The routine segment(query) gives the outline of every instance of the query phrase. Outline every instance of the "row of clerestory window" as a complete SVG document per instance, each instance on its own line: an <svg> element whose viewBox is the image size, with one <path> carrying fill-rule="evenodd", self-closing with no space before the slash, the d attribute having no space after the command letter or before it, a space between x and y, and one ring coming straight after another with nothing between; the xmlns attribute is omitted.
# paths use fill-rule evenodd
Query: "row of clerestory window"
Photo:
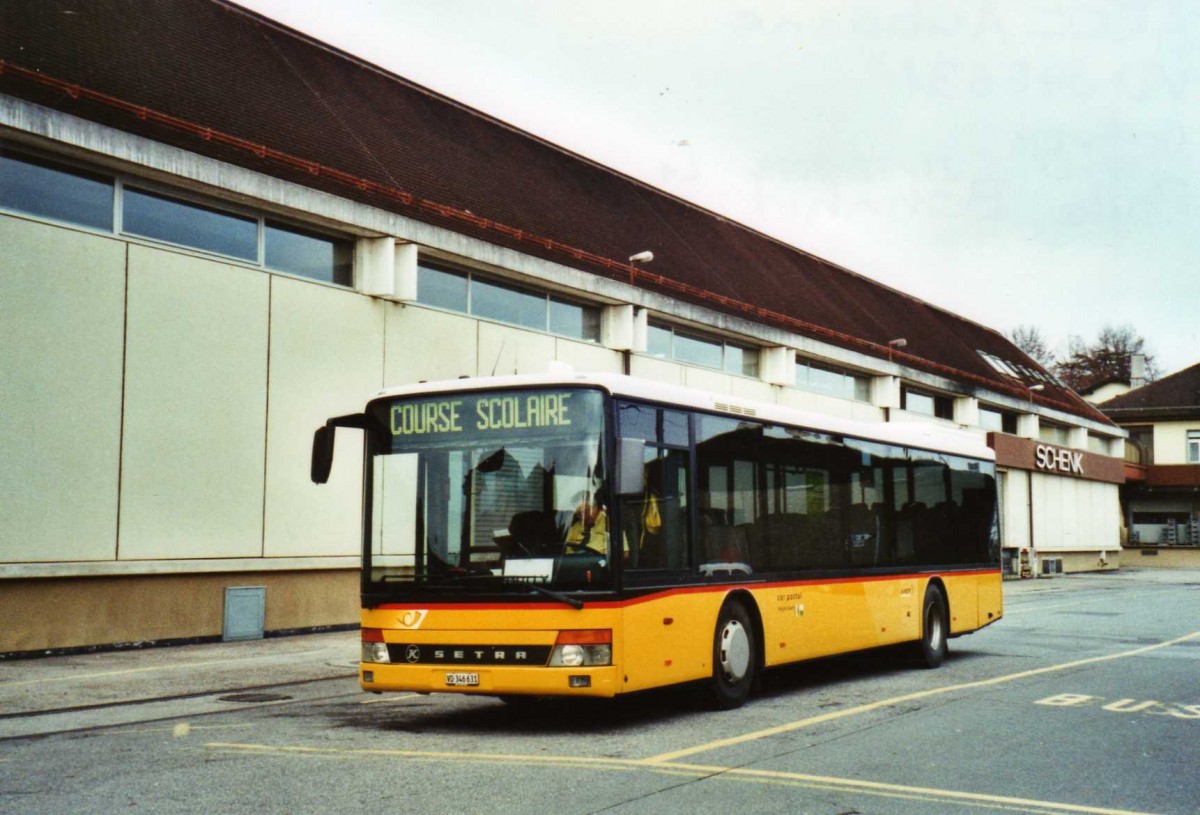
<svg viewBox="0 0 1200 815"><path fill-rule="evenodd" d="M249 263L260 267L344 286L353 285L353 241L289 224L273 218L200 203L184 195L160 192L123 176L81 169L0 146L0 205L2 209L108 233L166 243Z"/></svg>
<svg viewBox="0 0 1200 815"><path fill-rule="evenodd" d="M80 166L0 144L0 209L103 232L169 244L349 288L354 285L354 240L285 222L270 216L201 201L186 193L157 189L134 178ZM475 272L422 262L418 267L417 303L587 342L600 342L601 307L501 281ZM760 375L760 349L659 321L649 322L646 353L651 356L748 377ZM801 358L795 365L795 388L856 401L870 401L870 376Z"/></svg>

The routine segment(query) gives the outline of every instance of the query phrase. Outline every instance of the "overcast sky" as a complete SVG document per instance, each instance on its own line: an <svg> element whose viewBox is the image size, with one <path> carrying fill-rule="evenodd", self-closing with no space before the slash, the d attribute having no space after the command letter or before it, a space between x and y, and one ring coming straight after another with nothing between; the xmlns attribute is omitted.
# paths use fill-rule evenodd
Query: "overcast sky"
<svg viewBox="0 0 1200 815"><path fill-rule="evenodd" d="M253 9L519 127L849 268L1004 332L1022 323L1036 325L1061 355L1071 334L1093 339L1103 324L1130 324L1145 337L1164 374L1200 361L1200 2L1011 0L732 2L709 0L608 0L602 3L512 0L238 0Z"/></svg>

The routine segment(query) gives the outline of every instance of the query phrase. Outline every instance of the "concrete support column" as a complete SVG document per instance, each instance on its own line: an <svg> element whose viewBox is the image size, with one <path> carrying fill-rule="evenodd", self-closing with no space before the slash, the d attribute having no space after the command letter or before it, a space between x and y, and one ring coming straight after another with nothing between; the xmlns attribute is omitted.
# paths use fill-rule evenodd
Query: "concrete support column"
<svg viewBox="0 0 1200 815"><path fill-rule="evenodd" d="M1086 428L1080 427L1069 427L1067 437L1067 446L1074 449L1083 450L1088 450L1088 432Z"/></svg>
<svg viewBox="0 0 1200 815"><path fill-rule="evenodd" d="M358 240L356 246L356 264L359 270L360 287L364 294L396 301L406 302L415 300L417 295L418 246L411 243L397 243L393 237L386 236L378 238L363 238Z"/></svg>
<svg viewBox="0 0 1200 815"><path fill-rule="evenodd" d="M417 300L418 264L418 248L416 244L410 243L399 243L395 246L394 261L395 267L394 271L395 289L394 299L407 302Z"/></svg>
<svg viewBox="0 0 1200 815"><path fill-rule="evenodd" d="M873 377L871 381L871 403L875 406L881 408L899 408L901 403L901 378L894 376L884 375Z"/></svg>
<svg viewBox="0 0 1200 815"><path fill-rule="evenodd" d="M1019 414L1017 417L1017 436L1036 440L1040 438L1040 420L1038 415L1034 414Z"/></svg>
<svg viewBox="0 0 1200 815"><path fill-rule="evenodd" d="M965 426L978 426L980 421L979 410L979 403L978 398L963 396L961 397L956 397L953 402L953 419L955 423Z"/></svg>
<svg viewBox="0 0 1200 815"><path fill-rule="evenodd" d="M604 306L601 312L601 344L612 350L624 351L645 352L647 344L647 313L645 309L638 309L629 304Z"/></svg>
<svg viewBox="0 0 1200 815"><path fill-rule="evenodd" d="M779 346L760 349L760 377L763 381L773 385L790 386L795 385L796 354L795 349Z"/></svg>

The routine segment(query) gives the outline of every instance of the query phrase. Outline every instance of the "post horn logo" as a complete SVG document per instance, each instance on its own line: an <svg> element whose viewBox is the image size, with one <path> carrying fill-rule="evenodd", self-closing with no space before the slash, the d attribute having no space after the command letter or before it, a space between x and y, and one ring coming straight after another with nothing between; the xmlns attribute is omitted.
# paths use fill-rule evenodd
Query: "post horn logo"
<svg viewBox="0 0 1200 815"><path fill-rule="evenodd" d="M400 627L408 629L416 629L420 627L427 614L427 610L410 610L405 612L399 617L398 622Z"/></svg>

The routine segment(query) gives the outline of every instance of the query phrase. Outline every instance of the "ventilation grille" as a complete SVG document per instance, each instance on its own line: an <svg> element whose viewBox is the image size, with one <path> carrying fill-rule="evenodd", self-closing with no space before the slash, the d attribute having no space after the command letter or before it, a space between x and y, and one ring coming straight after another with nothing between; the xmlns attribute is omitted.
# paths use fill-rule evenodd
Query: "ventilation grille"
<svg viewBox="0 0 1200 815"><path fill-rule="evenodd" d="M718 402L715 405L716 409L732 413L738 415L750 416L752 417L757 415L756 409L750 408L746 408L741 406Z"/></svg>

